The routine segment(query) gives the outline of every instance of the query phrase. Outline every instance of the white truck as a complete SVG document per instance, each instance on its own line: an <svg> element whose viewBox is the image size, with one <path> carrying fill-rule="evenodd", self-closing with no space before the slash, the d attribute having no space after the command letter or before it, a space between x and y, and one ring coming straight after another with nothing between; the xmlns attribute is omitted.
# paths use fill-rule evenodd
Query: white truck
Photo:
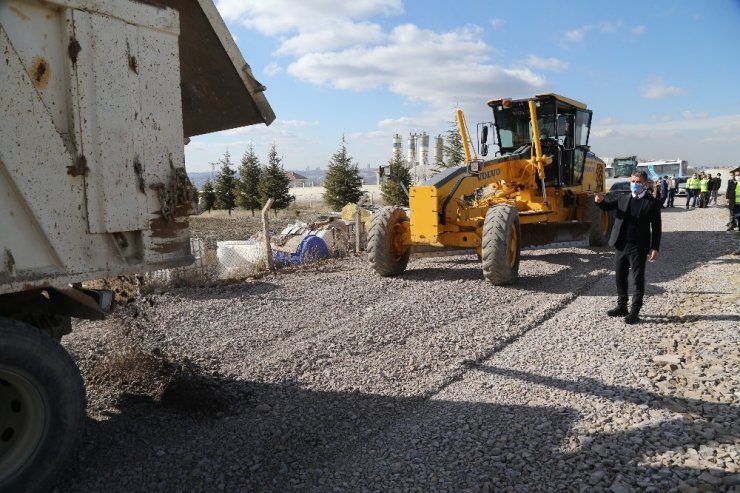
<svg viewBox="0 0 740 493"><path fill-rule="evenodd" d="M82 289L79 282L184 265L192 262L187 216L193 203L191 186L185 172L184 145L190 136L253 124L269 124L276 118L263 92L265 88L256 81L211 0L0 0L0 491L49 491L74 453L85 416L85 393L79 371L59 341L71 329L71 317L101 319L111 303L111 293Z"/></svg>

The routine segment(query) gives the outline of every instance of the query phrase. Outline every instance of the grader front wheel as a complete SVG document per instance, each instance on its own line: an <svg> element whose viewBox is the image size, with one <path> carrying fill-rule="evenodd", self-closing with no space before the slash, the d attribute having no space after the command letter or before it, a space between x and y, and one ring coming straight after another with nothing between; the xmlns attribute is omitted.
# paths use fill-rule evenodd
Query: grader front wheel
<svg viewBox="0 0 740 493"><path fill-rule="evenodd" d="M410 248L402 243L402 223L408 221L408 217L402 209L395 207L385 207L374 214L368 233L367 248L369 259L375 271L380 275L385 277L398 275L405 271L410 255Z"/></svg>
<svg viewBox="0 0 740 493"><path fill-rule="evenodd" d="M484 222L482 240L482 268L485 279L495 285L509 285L517 279L520 260L521 246L521 231L519 217L515 208L509 205L504 204L491 207L487 212Z"/></svg>

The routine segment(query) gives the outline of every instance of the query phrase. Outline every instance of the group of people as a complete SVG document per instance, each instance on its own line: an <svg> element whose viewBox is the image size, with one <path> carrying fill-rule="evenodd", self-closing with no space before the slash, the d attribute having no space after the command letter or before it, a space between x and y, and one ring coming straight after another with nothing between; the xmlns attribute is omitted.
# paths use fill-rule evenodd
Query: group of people
<svg viewBox="0 0 740 493"><path fill-rule="evenodd" d="M717 173L715 177L707 173L702 172L694 173L686 182L686 189L687 195L686 208L696 208L698 203L698 208L704 208L711 204L717 205L717 196L722 182L721 173Z"/></svg>

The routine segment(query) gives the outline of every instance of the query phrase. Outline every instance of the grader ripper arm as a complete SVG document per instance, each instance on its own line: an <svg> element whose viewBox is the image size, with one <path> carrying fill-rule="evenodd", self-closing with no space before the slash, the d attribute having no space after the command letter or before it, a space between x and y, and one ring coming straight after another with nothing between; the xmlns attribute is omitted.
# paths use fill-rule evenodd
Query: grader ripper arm
<svg viewBox="0 0 740 493"><path fill-rule="evenodd" d="M480 159L471 152L468 133L463 113L459 109L457 117L465 154L466 165L445 170L422 185L413 186L410 191L410 219L402 213L379 214L371 227L368 248L371 263L379 274L386 276L400 274L406 268L397 263L388 269L388 258L407 260L410 248L460 248L475 249L481 259L484 277L494 284L508 284L516 280L521 249L527 247L556 246L588 241L592 246L605 244L609 217L601 213L590 198L594 192L603 191L604 163L589 152L587 143L591 114L583 104L557 95L547 94L524 100L494 100L489 102L497 122L487 126L496 132L500 156L487 160ZM384 230L385 243L378 242L374 231ZM487 132L483 130L482 149L486 149ZM385 249L388 253L383 261L376 261ZM395 218L392 225L383 218Z"/></svg>

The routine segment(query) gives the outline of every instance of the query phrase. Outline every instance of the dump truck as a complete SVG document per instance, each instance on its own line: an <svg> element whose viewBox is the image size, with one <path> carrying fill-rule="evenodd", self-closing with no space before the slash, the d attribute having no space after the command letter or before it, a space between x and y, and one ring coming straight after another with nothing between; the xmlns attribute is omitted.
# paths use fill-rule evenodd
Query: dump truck
<svg viewBox="0 0 740 493"><path fill-rule="evenodd" d="M605 163L589 150L589 138L592 113L584 103L555 94L541 94L529 99L495 99L487 102L493 111L494 121L478 125L480 158L474 151L463 113L458 109L457 118L465 155L465 164L443 170L422 185L414 186L409 190L409 214L399 207L386 207L375 213L368 232L367 250L370 263L380 276L396 276L405 271L412 251L454 249L475 250L482 263L483 277L495 285L511 284L517 279L522 248L585 244L602 246L606 243L610 225L609 216L594 204L594 193L604 191ZM498 150L493 158L487 159L490 145L498 145Z"/></svg>
<svg viewBox="0 0 740 493"><path fill-rule="evenodd" d="M102 319L112 302L112 293L82 288L82 282L191 264L188 216L194 197L184 164L184 145L191 136L253 124L271 124L275 114L211 0L160 0L153 2L122 0L3 0L0 7L0 205L0 491L49 491L74 453L85 417L85 392L79 370L59 341L71 330L71 318Z"/></svg>

